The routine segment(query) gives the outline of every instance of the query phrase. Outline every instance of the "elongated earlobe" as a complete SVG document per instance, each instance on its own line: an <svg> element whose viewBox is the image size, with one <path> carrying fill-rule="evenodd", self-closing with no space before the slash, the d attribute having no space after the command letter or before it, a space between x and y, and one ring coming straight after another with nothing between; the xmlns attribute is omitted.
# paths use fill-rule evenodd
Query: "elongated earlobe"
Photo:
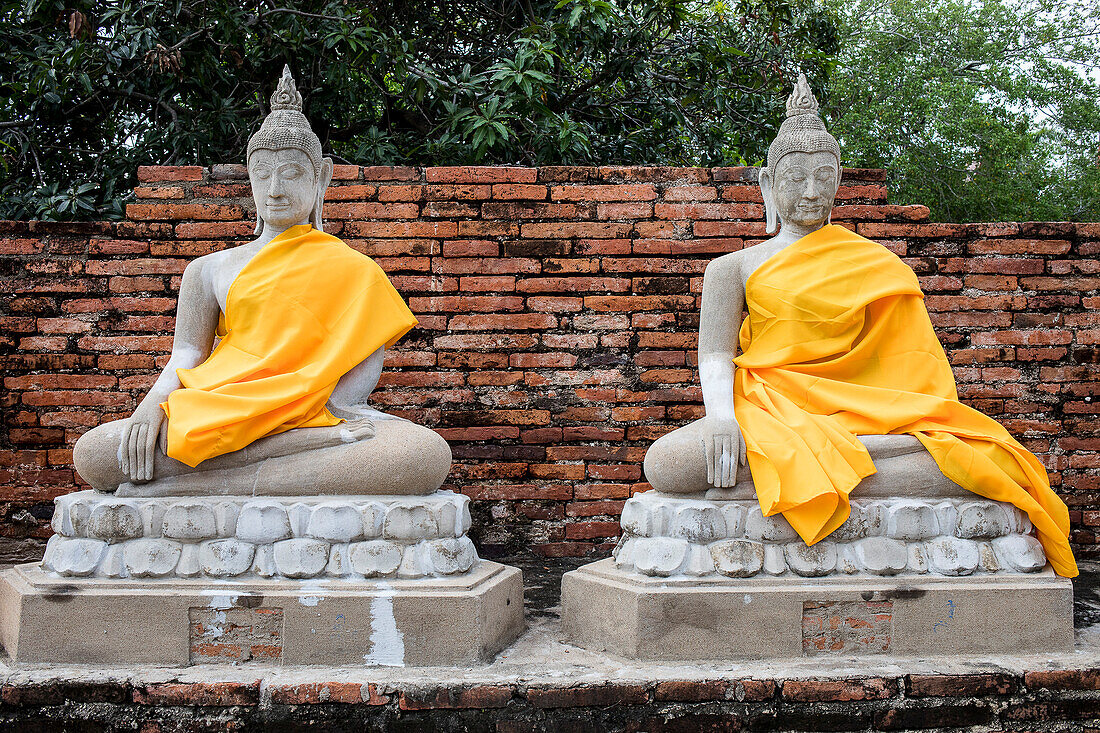
<svg viewBox="0 0 1100 733"><path fill-rule="evenodd" d="M313 209L310 214L309 221L312 227L318 231L323 232L323 222L322 218L323 204L323 196L318 196L317 200Z"/></svg>
<svg viewBox="0 0 1100 733"><path fill-rule="evenodd" d="M312 227L318 231L323 231L323 204L326 190L331 181L333 170L333 161L329 158L323 158L319 173L318 188L318 192L315 205L310 215L309 220Z"/></svg>
<svg viewBox="0 0 1100 733"><path fill-rule="evenodd" d="M256 227L255 225L254 235L258 236L262 233L264 222L257 209L256 220Z"/></svg>
<svg viewBox="0 0 1100 733"><path fill-rule="evenodd" d="M758 179L765 208L766 224L766 233L771 234L777 230L778 220L776 208L772 194L772 187L771 172L768 167L762 167L759 172Z"/></svg>
<svg viewBox="0 0 1100 733"><path fill-rule="evenodd" d="M834 206L835 204L836 195L837 195L839 191L841 178L844 169L840 165L838 159L837 185L833 197ZM831 217L833 206L830 206L829 212L827 218L826 225L831 225Z"/></svg>

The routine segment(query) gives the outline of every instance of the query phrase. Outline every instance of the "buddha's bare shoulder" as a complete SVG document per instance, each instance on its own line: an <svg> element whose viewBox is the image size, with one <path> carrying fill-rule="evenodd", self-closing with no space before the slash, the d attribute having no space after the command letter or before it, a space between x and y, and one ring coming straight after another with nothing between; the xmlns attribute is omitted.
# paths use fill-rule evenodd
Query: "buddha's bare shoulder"
<svg viewBox="0 0 1100 733"><path fill-rule="evenodd" d="M745 250L741 250L720 256L709 262L705 270L706 276L711 279L718 278L724 279L740 272L741 267L741 263L744 258Z"/></svg>
<svg viewBox="0 0 1100 733"><path fill-rule="evenodd" d="M221 272L238 270L256 254L255 241L245 244L209 253L198 257L188 263L185 274L189 273L206 278L218 276Z"/></svg>
<svg viewBox="0 0 1100 733"><path fill-rule="evenodd" d="M767 259L783 246L776 238L772 238L758 244L733 252L721 256L711 261L706 268L706 275L712 279L720 279L725 280L735 276L742 284L762 262Z"/></svg>

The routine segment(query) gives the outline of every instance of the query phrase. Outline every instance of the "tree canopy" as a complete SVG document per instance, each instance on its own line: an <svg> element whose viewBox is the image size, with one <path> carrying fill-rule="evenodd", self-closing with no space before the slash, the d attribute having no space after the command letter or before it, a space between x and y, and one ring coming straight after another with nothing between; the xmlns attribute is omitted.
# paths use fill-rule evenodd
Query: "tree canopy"
<svg viewBox="0 0 1100 733"><path fill-rule="evenodd" d="M830 125L849 164L888 169L892 198L901 203L926 203L936 219L953 221L1100 220L1100 6L1092 0L825 0L837 19L839 46L829 86Z"/></svg>
<svg viewBox="0 0 1100 733"><path fill-rule="evenodd" d="M343 161L367 164L717 164L759 159L781 111L785 82L800 67L821 76L827 56L835 51L834 29L825 10L806 0L737 0L708 6L705 13L688 0L455 0L376 2L369 0L317 0L283 5L261 1L205 0L81 2L28 1L0 3L0 102L0 135L9 182L0 189L0 217L108 216L131 185L138 164L201 164L240 160L249 134L258 126L283 63L289 63L306 98L306 112L327 150Z"/></svg>
<svg viewBox="0 0 1100 733"><path fill-rule="evenodd" d="M257 128L284 62L290 65L305 96L307 116L335 159L358 164L578 164L738 165L760 163L781 119L784 98L798 70L807 72L848 165L887 168L895 202L929 204L936 219L1100 219L1100 9L1090 0L400 0L307 0L293 4L262 0L0 0L0 218L99 218L120 216L140 164L207 164L241 160L248 136Z"/></svg>

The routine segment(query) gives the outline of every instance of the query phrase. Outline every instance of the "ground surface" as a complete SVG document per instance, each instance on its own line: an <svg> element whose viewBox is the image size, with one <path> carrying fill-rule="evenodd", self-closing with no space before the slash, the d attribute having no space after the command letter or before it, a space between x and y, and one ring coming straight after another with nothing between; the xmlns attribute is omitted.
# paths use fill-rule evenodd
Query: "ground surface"
<svg viewBox="0 0 1100 733"><path fill-rule="evenodd" d="M560 574L579 562L531 561L522 564L527 577L528 631L513 645L485 666L462 668L353 668L205 665L174 669L149 667L0 666L0 728L12 723L14 730L132 730L147 733L180 730L340 729L354 725L364 730L609 731L710 730L924 730L929 729L1073 731L1100 731L1100 564L1085 562L1075 587L1076 649L1072 653L1002 657L798 659L696 664L641 663L581 649L563 642L556 606Z"/></svg>

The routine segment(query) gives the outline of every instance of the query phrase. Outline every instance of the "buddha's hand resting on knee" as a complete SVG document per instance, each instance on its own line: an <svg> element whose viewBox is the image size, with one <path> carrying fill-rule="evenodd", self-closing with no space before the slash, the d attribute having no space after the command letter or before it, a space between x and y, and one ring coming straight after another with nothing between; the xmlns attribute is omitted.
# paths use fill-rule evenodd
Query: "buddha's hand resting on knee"
<svg viewBox="0 0 1100 733"><path fill-rule="evenodd" d="M706 417L703 421L703 447L707 468L707 482L717 488L733 487L737 481L738 465L745 465L745 446L738 424L734 418L718 418Z"/></svg>
<svg viewBox="0 0 1100 733"><path fill-rule="evenodd" d="M118 458L120 468L132 483L143 483L152 480L155 453L159 445L161 452L166 451L166 431L162 429L166 417L159 404L154 403L148 406L140 405L126 423L121 432Z"/></svg>

